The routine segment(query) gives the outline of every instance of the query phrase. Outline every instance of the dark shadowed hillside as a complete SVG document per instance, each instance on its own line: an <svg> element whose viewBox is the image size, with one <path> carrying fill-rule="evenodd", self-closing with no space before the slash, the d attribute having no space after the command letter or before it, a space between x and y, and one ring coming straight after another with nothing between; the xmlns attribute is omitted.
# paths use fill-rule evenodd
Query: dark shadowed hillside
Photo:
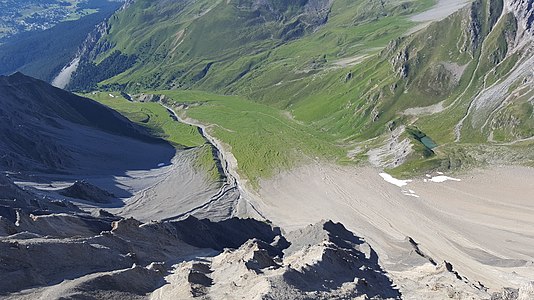
<svg viewBox="0 0 534 300"><path fill-rule="evenodd" d="M92 100L80 97L65 91L55 88L44 82L15 72L12 76L0 76L0 115L2 119L0 134L0 147L3 157L1 161L2 168L13 171L46 170L60 172L74 172L78 169L89 169L97 172L118 168L114 171L120 172L125 163L129 162L132 168L151 168L161 162L161 155L166 155L168 161L174 153L173 147L163 141L148 136L143 130L112 110ZM155 159L149 159L148 152L154 153Z"/></svg>

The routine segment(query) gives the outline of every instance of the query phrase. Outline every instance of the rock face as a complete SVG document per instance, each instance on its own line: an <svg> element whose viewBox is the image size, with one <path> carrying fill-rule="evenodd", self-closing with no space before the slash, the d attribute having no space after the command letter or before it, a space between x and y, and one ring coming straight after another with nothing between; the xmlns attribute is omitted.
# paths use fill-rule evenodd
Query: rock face
<svg viewBox="0 0 534 300"><path fill-rule="evenodd" d="M320 291L322 298L338 297L343 298L352 298L364 295L370 298L379 298L400 299L400 294L380 266L376 252L365 241L346 229L342 224L329 221L325 221L288 234L288 239L292 244L285 252L283 263L290 267L283 276L286 281L294 288L299 290L303 298L309 297L315 291Z"/></svg>
<svg viewBox="0 0 534 300"><path fill-rule="evenodd" d="M280 34L284 39L291 39L299 37L308 31L312 31L319 26L324 24L327 20L333 0L290 1L254 0L256 1L241 1L240 6L256 11L266 21L279 21L288 23L283 29Z"/></svg>
<svg viewBox="0 0 534 300"><path fill-rule="evenodd" d="M534 36L534 3L530 0L504 0L505 5L506 9L514 14L518 22L519 26L519 30L518 35L525 38L533 40Z"/></svg>
<svg viewBox="0 0 534 300"><path fill-rule="evenodd" d="M218 299L222 299L238 295L247 299L354 299L358 297L381 299L400 299L400 292L393 287L391 282L379 265L376 254L369 245L346 229L341 224L325 221L288 234L287 235L291 245L278 255L271 252L273 245L259 239L251 239L235 250L229 249L203 263L199 269L199 263L184 262L176 266L174 274L167 277L171 284L187 276L189 282L177 290L165 285L152 295L164 294L168 297L181 297L188 299L196 297Z"/></svg>
<svg viewBox="0 0 534 300"><path fill-rule="evenodd" d="M272 237L278 236L276 230L262 222L233 219L228 223L204 222L215 231L231 231L237 228L247 228L242 235L236 230L230 239L224 239L222 235L213 237L209 243L213 250L203 250L188 243L180 238L184 231L195 232L196 226L203 222L192 218L185 221L144 224L134 219L124 219L116 221L115 217L102 216L96 217L84 213L76 214L51 214L39 216L30 215L23 211L18 211L15 223L0 217L0 221L4 221L11 226L9 232L0 232L0 295L17 292L29 288L35 288L26 295L53 295L60 297L90 296L100 298L106 294L110 297L132 297L143 296L163 285L163 277L171 264L176 261L188 260L202 253L210 255L218 253L214 248L234 246L232 239L246 241L250 235L265 238L270 227ZM211 280L202 274L209 273L209 267L197 263L189 275L190 281L197 285L209 285ZM265 266L265 261L258 256L254 256L259 266ZM264 258L268 258L270 254L264 253ZM66 279L73 280L61 283Z"/></svg>

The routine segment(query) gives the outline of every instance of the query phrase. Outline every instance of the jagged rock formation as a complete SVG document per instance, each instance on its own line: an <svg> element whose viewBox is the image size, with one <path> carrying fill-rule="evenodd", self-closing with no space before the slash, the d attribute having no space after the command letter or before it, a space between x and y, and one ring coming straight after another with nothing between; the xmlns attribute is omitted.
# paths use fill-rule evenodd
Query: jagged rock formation
<svg viewBox="0 0 534 300"><path fill-rule="evenodd" d="M187 299L198 298L203 299L210 298L219 299L238 296L250 299L354 299L358 297L380 299L400 299L401 295L379 265L376 254L369 245L344 228L342 224L324 221L286 235L291 245L281 253L275 254L271 252L273 246L259 239L249 240L236 249L227 249L220 254L211 258L206 262L186 262L177 265L171 275L167 277L171 284L160 288L152 296L161 295L160 298L173 297Z"/></svg>
<svg viewBox="0 0 534 300"><path fill-rule="evenodd" d="M71 204L72 210L55 209L50 199L31 200L37 197L30 191L24 191L6 176L2 181L3 199L12 201L16 198L27 198L29 204L18 208L6 207L0 211L0 295L13 299L33 297L88 297L117 299L122 298L145 298L152 294L153 298L226 298L230 295L248 295L252 298L277 299L342 298L364 296L395 299L401 295L379 264L377 255L369 245L339 224L328 220L285 235L279 229L263 221L233 218L217 222L190 217L180 221L142 223L132 218L122 219L100 210L90 215ZM179 283L173 282L177 278L185 278ZM85 184L79 182L78 187L86 188ZM197 256L204 256L203 260L197 261Z"/></svg>
<svg viewBox="0 0 534 300"><path fill-rule="evenodd" d="M375 284L378 278L391 285L376 263L369 262L356 250L354 242L363 243L343 228L330 222L317 225L309 229L306 238L323 230L337 236L327 241L310 240L297 242L291 249L296 253L287 254L282 262L282 251L287 245L277 229L265 223L253 220L232 219L217 223L192 218L182 221L144 224L133 219L125 219L114 221L108 217L92 217L85 214L53 214L38 216L29 215L24 211L17 211L17 222L11 224L12 231L0 235L0 279L0 295L25 290L11 298L45 295L57 297L89 296L100 298L105 294L111 297L136 297L145 296L159 288L165 288L163 278L169 270L173 276L179 275L170 269L173 262L203 253L210 257L211 263L192 262L185 275L190 285L191 297L209 293L212 286L218 294L223 291L229 279L244 272L254 274L262 281L271 280L280 286L269 293L276 299L310 296L310 287L302 286L303 282L318 284L335 277L336 281L323 288L322 294L328 295L331 288L336 290L344 280L352 281L351 272L361 272L360 292L384 294L383 287ZM299 246L309 242L315 244L311 248ZM335 293L347 294L345 286ZM275 276L264 277L270 272L281 272ZM309 257L302 257L298 251L305 251ZM245 283L252 284L254 280L245 279ZM317 276L326 270L333 272ZM343 229L339 233L332 229ZM231 272L227 268L238 268ZM214 250L200 250L207 247ZM165 297L174 297L172 293ZM224 253L217 255L224 248Z"/></svg>
<svg viewBox="0 0 534 300"><path fill-rule="evenodd" d="M505 0L504 3L506 10L513 12L517 20L519 25L519 29L518 36L523 37L528 39L532 39L534 35L534 6L532 1L526 0Z"/></svg>

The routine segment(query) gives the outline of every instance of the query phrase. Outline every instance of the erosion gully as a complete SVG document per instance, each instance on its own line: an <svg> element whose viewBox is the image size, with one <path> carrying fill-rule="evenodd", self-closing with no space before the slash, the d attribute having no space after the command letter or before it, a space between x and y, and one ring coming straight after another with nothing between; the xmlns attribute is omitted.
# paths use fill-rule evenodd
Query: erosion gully
<svg viewBox="0 0 534 300"><path fill-rule="evenodd" d="M181 118L171 106L160 99L159 103L166 108L173 120L178 122L196 127L198 131L204 139L206 143L210 145L215 163L221 176L222 185L218 191L206 202L188 211L176 216L163 220L165 221L170 220L179 219L192 214L196 211L203 209L219 201L228 201L232 202L233 212L233 216L238 216L242 215L238 211L238 207L241 201L245 201L249 207L253 210L253 214L258 216L264 218L262 214L255 208L253 204L248 201L246 196L247 192L242 187L239 182L237 173L233 170L226 153L218 140L209 134L205 125L194 120Z"/></svg>

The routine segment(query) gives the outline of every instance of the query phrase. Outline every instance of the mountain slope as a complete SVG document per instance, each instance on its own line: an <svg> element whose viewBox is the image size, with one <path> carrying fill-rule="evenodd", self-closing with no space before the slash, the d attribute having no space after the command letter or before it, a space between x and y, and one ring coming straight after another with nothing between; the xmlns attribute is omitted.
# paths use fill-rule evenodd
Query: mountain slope
<svg viewBox="0 0 534 300"><path fill-rule="evenodd" d="M480 163L533 163L533 81L532 0L477 0L443 20L412 33L408 15L431 4L427 1L301 1L269 0L203 1L139 0L111 18L80 52L79 64L70 88L112 90L86 94L123 112L130 120L99 104L18 73L0 79L0 159L0 218L0 296L9 299L59 298L154 299L227 299L235 295L252 299L447 299L530 299L534 297L532 195L534 184L532 168L500 168L449 177L450 173L434 172L411 180L397 180L373 168L354 168L354 162L365 160L389 172L408 173L429 169L449 170ZM148 136L131 120L190 148L177 150L167 143ZM207 178L196 163L216 166L217 178ZM348 227L319 219L340 219ZM226 95L182 89L202 89ZM333 159L350 165L330 164ZM259 218L238 220L235 216ZM201 221L190 215L210 218Z"/></svg>
<svg viewBox="0 0 534 300"><path fill-rule="evenodd" d="M374 0L370 6L362 2L320 0L292 2L286 1L257 1L248 0L227 2L191 1L176 2L162 1L153 2L137 1L110 21L110 31L99 43L106 46L103 53L91 53L85 58L87 63L100 64L116 50L126 56L135 56L137 61L131 69L109 82L137 90L141 88L201 87L219 91L253 71L260 65L267 64L275 66L280 64L270 57L272 50L314 34L321 28L334 24L329 30L328 47L324 50L337 53L338 41L350 47L350 39L357 40L362 38L353 30L347 34L338 31L347 25L365 28L366 24L377 19L389 19L382 25L388 25L380 34L390 35L389 29L402 31L395 19L387 16L405 15L420 9L429 1L411 1L401 5L394 1L386 1L382 4ZM76 74L71 88L79 90L92 87L78 83L76 77L89 78L83 71ZM300 45L296 45L291 51L309 50ZM308 58L303 57L296 62L302 64L308 62Z"/></svg>
<svg viewBox="0 0 534 300"><path fill-rule="evenodd" d="M112 2L105 0L94 0L84 3L80 3L78 8L93 12L78 19L64 21L46 30L31 31L19 34L0 44L0 75L7 75L19 71L45 81L51 82L64 65L68 64L85 38L87 34L91 32L96 25L111 16L120 6L120 2ZM54 22L49 19L44 18L36 21L44 22L45 26L51 26ZM24 5L36 5L35 1L27 1ZM52 3L48 5L58 6L58 3ZM60 14L56 9L50 12ZM75 5L66 9L76 9ZM10 9L17 10L16 5ZM48 6L42 3L41 8ZM54 2L67 3L58 1L50 1ZM23 13L24 9L18 8Z"/></svg>
<svg viewBox="0 0 534 300"><path fill-rule="evenodd" d="M473 2L454 14L409 35L404 34L414 25L407 19L409 15L431 5L427 1L369 3L338 1L305 1L288 7L286 2L262 2L246 1L222 3L184 2L176 3L139 1L113 18L109 32L96 43L102 51L93 51L84 56L85 61L74 76L70 89L94 89L96 82L86 79L97 73L109 78L98 83L99 88L134 92L158 89L198 89L237 95L285 110L297 121L312 129L329 135L348 154L339 158L360 161L365 159L378 166L388 168L400 167L397 172L410 172L416 169L453 169L490 162L507 163L513 162L532 163L531 138L534 133L532 119L532 77L529 71L532 67L532 6L523 1L482 0ZM296 21L300 29L288 38L282 33L291 31Z"/></svg>
<svg viewBox="0 0 534 300"><path fill-rule="evenodd" d="M112 110L94 101L74 95L51 86L46 83L18 73L8 76L0 76L0 103L0 115L3 120L0 132L0 149L2 149L1 169L12 171L27 171L78 172L84 170L90 173L112 171L119 173L123 172L126 164L131 169L145 169L154 167L163 160L169 161L175 152L173 147L161 140L148 136L143 130Z"/></svg>
<svg viewBox="0 0 534 300"><path fill-rule="evenodd" d="M534 135L532 89L534 82L531 71L533 67L534 36L526 30L523 14L530 9L529 17L533 15L532 8L523 7L518 9L512 8L520 1L476 1L472 5L441 23L433 25L425 32L415 35L396 48L392 64L398 72L395 86L399 88L394 105L386 104L385 110L401 112L405 123L416 126L439 144L445 146L435 149L447 155L441 163L450 166L453 160L462 158L456 157L452 148L459 144L466 144L467 160L475 160L532 161L532 153L528 139ZM489 144L487 150L480 153L468 149L474 144ZM503 148L507 143L518 147L510 147L506 158L502 157ZM518 151L525 154L518 156Z"/></svg>

